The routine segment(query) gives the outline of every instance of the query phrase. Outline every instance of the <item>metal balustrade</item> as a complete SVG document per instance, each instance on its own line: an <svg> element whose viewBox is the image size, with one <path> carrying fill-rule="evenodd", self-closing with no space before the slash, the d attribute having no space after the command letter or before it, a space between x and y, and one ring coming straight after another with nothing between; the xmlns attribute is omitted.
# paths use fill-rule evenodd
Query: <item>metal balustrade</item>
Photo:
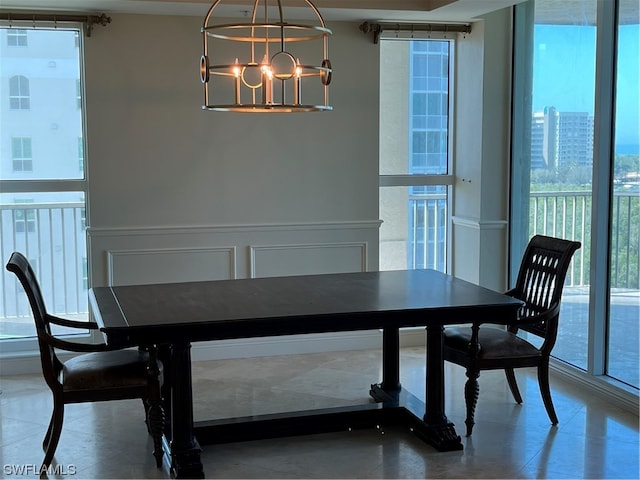
<svg viewBox="0 0 640 480"><path fill-rule="evenodd" d="M561 237L582 242L582 248L576 252L567 277L567 286L588 286L590 278L589 270L592 203L591 193L587 191L569 191L565 192L532 192L530 196L530 235L539 234ZM639 253L640 235L640 191L631 192L617 191L613 194L611 205L611 277L610 284L611 288L639 290L640 286L640 257Z"/></svg>
<svg viewBox="0 0 640 480"><path fill-rule="evenodd" d="M538 234L564 238L581 242L582 248L577 251L567 274L567 286L584 286L589 284L589 240L591 221L591 192L585 191L569 192L532 192L530 196L530 215L529 222L531 235Z"/></svg>
<svg viewBox="0 0 640 480"><path fill-rule="evenodd" d="M52 313L86 317L88 312L87 291L86 231L85 206L83 202L49 202L45 203L20 203L0 205L0 250L3 260L7 261L12 251L20 251L29 259L37 273L42 291L47 303L47 307ZM9 274L3 267L3 273L0 277L0 286L2 293L0 305L0 337L18 335L25 329L29 332L34 331L30 321L31 312L26 298L14 275Z"/></svg>
<svg viewBox="0 0 640 480"><path fill-rule="evenodd" d="M410 268L428 268L443 271L446 263L446 252L448 232L447 225L448 220L447 195L445 191L444 193L414 194L409 195L409 210L410 214L409 227L409 262Z"/></svg>

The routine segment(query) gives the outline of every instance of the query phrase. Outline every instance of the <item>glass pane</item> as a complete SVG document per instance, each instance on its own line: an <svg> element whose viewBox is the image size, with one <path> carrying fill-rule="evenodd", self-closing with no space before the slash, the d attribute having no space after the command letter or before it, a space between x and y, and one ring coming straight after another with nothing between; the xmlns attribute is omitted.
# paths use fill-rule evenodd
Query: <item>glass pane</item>
<svg viewBox="0 0 640 480"><path fill-rule="evenodd" d="M0 177L4 180L80 179L85 176L80 162L77 142L82 136L82 111L76 86L80 84L80 55L76 30L54 29L22 30L18 41L9 28L0 28L0 59L2 63L1 75L3 84L8 86L9 110L0 117L0 129L3 134L0 158Z"/></svg>
<svg viewBox="0 0 640 480"><path fill-rule="evenodd" d="M380 187L380 217L383 221L380 231L380 270L427 268L446 272L447 244L447 186L423 186L419 187Z"/></svg>
<svg viewBox="0 0 640 480"><path fill-rule="evenodd" d="M582 247L576 254L569 271L562 301L558 341L554 349L554 356L586 370L588 349L589 265L592 197L593 127L595 88L596 0L581 0L570 3L536 1L533 46L533 84L531 134L531 160L529 206L529 235L542 234L581 241Z"/></svg>
<svg viewBox="0 0 640 480"><path fill-rule="evenodd" d="M380 217L383 221L380 232L380 270L427 268L445 271L447 262L448 188L440 185L422 186L420 175L442 175L448 173L449 95L449 67L451 42L446 40L402 40L382 39L380 43L381 66L380 81L380 175L415 175L415 186L380 187Z"/></svg>
<svg viewBox="0 0 640 480"><path fill-rule="evenodd" d="M640 236L640 97L638 87L640 83L640 64L639 6L637 0L623 0L620 5L618 38L616 118L613 197L611 206L610 303L610 317L607 357L607 374L636 387L640 385L638 357L639 349L640 289L639 268Z"/></svg>
<svg viewBox="0 0 640 480"><path fill-rule="evenodd" d="M380 101L380 175L431 174L447 174L448 134L448 119L449 51L451 43L445 40L381 40L380 45L381 64L380 85L381 96Z"/></svg>
<svg viewBox="0 0 640 480"><path fill-rule="evenodd" d="M34 268L49 312L67 318L88 320L86 239L85 197L83 192L51 192L53 193L0 194L1 255L3 259L8 259L12 251L20 251L27 257ZM15 338L35 335L35 330L31 312L27 299L14 274L3 269L1 278L3 297L0 303L0 338ZM54 330L54 333L62 333L64 329Z"/></svg>

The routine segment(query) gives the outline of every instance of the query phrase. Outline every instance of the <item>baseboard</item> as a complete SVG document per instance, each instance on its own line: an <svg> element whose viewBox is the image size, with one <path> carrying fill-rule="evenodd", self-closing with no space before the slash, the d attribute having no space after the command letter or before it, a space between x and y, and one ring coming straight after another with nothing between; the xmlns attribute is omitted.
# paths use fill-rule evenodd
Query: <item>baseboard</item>
<svg viewBox="0 0 640 480"><path fill-rule="evenodd" d="M603 376L599 377L591 375L577 368L559 360L551 358L551 370L566 380L591 391L596 395L615 405L621 409L637 415L639 414L640 400L638 390L609 377Z"/></svg>
<svg viewBox="0 0 640 480"><path fill-rule="evenodd" d="M16 375L23 375L41 373L42 369L39 351L25 351L20 353L0 354L0 377ZM76 355L72 353L66 354L58 352L58 356L61 361L65 361Z"/></svg>

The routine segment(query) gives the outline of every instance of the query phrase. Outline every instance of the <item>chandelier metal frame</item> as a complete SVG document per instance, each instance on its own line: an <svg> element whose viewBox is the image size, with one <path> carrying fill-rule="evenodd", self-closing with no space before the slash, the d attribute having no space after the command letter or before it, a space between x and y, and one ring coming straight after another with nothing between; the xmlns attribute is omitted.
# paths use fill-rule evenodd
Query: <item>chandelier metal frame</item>
<svg viewBox="0 0 640 480"><path fill-rule="evenodd" d="M332 109L328 102L328 89L333 73L331 63L328 57L328 37L332 34L319 11L311 1L304 0L304 4L311 9L318 23L314 24L285 22L282 1L254 0L250 23L216 23L213 13L224 0L216 0L210 8L204 20L201 30L203 38L203 52L200 63L200 74L204 89L204 102L203 109L217 111L277 113L327 111ZM296 55L294 51L299 43L312 42L321 45L321 61L316 64L301 62L302 54ZM315 88L312 97L323 102L304 103L303 99L309 88ZM214 53L221 56L227 54L227 58L220 63L212 61ZM307 46L301 52L307 56L311 47ZM278 11L274 19L270 19L274 11ZM218 97L227 99L217 102Z"/></svg>

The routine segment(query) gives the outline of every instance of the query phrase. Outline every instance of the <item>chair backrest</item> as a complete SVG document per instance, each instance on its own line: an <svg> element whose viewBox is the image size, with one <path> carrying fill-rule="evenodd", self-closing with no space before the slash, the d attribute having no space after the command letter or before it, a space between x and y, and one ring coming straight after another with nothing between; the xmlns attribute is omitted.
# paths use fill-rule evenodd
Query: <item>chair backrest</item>
<svg viewBox="0 0 640 480"><path fill-rule="evenodd" d="M567 272L574 252L582 246L579 242L539 235L535 235L530 241L524 253L515 288L511 292L513 296L527 303L520 311L520 319L524 320L533 316L549 314L543 321L531 324L521 323L513 326L517 329L522 329L545 339L545 348L552 349L557 333L560 302Z"/></svg>
<svg viewBox="0 0 640 480"><path fill-rule="evenodd" d="M52 334L44 299L34 271L26 257L18 252L13 252L6 266L7 270L15 274L20 282L28 298L32 310L37 332L43 372L46 381L50 388L60 388L60 384L58 380L58 373L63 366L57 357L53 346L46 340Z"/></svg>

